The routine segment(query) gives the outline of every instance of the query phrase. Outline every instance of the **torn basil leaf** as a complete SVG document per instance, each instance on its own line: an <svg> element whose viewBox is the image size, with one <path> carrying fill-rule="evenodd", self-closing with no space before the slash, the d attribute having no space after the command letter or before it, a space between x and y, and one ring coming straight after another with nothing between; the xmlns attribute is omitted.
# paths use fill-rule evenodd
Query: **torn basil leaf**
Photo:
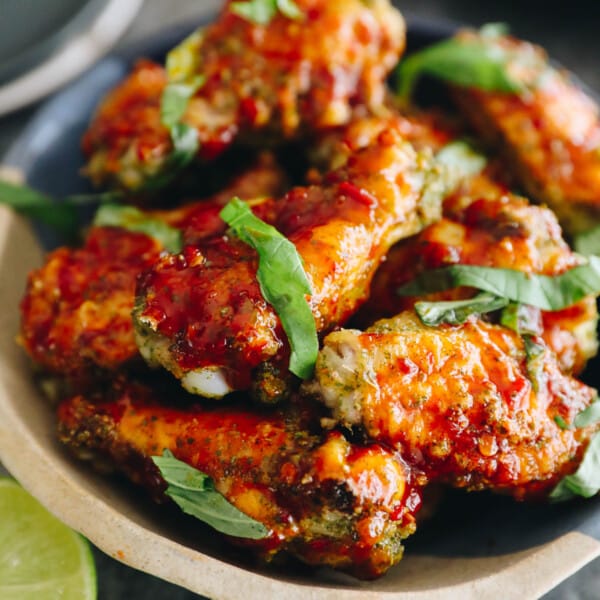
<svg viewBox="0 0 600 600"><path fill-rule="evenodd" d="M573 243L575 251L585 256L596 255L600 255L600 225L587 231L580 233L574 237Z"/></svg>
<svg viewBox="0 0 600 600"><path fill-rule="evenodd" d="M488 313L505 307L508 303L507 299L498 297L488 293L481 293L470 299L453 301L428 302L424 301L415 303L415 311L424 324L430 326L436 326L443 323L455 325L464 323L470 315Z"/></svg>
<svg viewBox="0 0 600 600"><path fill-rule="evenodd" d="M399 295L417 296L428 293L439 292L462 286L472 287L519 303L528 304L549 311L557 311L573 305L588 295L600 293L600 257L590 256L587 263L573 268L560 275L552 276L529 274L517 270L465 265L454 265L422 272L413 281L396 290Z"/></svg>
<svg viewBox="0 0 600 600"><path fill-rule="evenodd" d="M534 340L532 336L524 334L523 339L526 357L526 367L529 379L532 383L535 392L539 391L543 380L545 347Z"/></svg>
<svg viewBox="0 0 600 600"><path fill-rule="evenodd" d="M503 310L501 314L500 321L501 325L510 329L521 335L527 334L532 335L536 335L540 334L537 325L538 317L537 308L529 305L514 302L510 302Z"/></svg>
<svg viewBox="0 0 600 600"><path fill-rule="evenodd" d="M471 177L480 173L486 166L487 162L487 158L483 155L475 150L469 143L463 140L456 140L443 147L436 155L436 161L446 167L460 179Z"/></svg>
<svg viewBox="0 0 600 600"><path fill-rule="evenodd" d="M230 3L230 11L253 23L260 25L268 25L278 12L293 20L298 20L303 18L304 14L293 0L248 0Z"/></svg>
<svg viewBox="0 0 600 600"><path fill-rule="evenodd" d="M456 37L444 40L409 56L400 62L396 72L398 96L405 101L409 100L419 77L425 74L436 77L456 85L467 87L473 87L488 91L515 93L522 91L523 87L519 82L510 77L507 69L511 56L491 39L499 34L499 28L484 27L480 32L479 38L463 39Z"/></svg>
<svg viewBox="0 0 600 600"><path fill-rule="evenodd" d="M585 498L589 498L597 494L600 490L600 431L592 437L586 450L583 459L576 472L563 478L549 495L549 499L554 502L559 502L571 499L580 496Z"/></svg>
<svg viewBox="0 0 600 600"><path fill-rule="evenodd" d="M79 229L78 206L91 205L116 200L122 197L119 192L108 192L93 194L83 194L71 195L59 200L35 190L27 185L15 184L0 180L0 203L9 206L19 213L27 217L51 227L68 241L73 241L76 237Z"/></svg>
<svg viewBox="0 0 600 600"><path fill-rule="evenodd" d="M193 516L206 523L215 529L227 535L243 538L256 539L261 539L267 536L269 531L263 524L246 515L225 499L215 488L212 479L202 472L175 458L171 452L165 449L162 456L153 456L152 460L159 470L162 477L169 484L165 493L186 513Z"/></svg>
<svg viewBox="0 0 600 600"><path fill-rule="evenodd" d="M254 215L247 204L238 198L233 198L223 209L219 215L228 224L235 235L258 252L259 258L257 277L263 297L272 306L279 317L291 347L289 370L303 380L312 376L318 352L318 340L315 321L306 296L312 294L311 287L304 270L302 259L293 244L273 227L267 224Z"/></svg>
<svg viewBox="0 0 600 600"><path fill-rule="evenodd" d="M590 405L576 416L574 420L574 424L576 428L582 428L591 425L596 424L600 422L600 401L597 397Z"/></svg>
<svg viewBox="0 0 600 600"><path fill-rule="evenodd" d="M182 236L179 230L170 226L164 222L149 216L145 213L136 208L130 206L110 205L104 205L99 208L96 214L93 224L95 226L109 226L120 227L128 230L145 234L159 241L166 250L172 253L177 253L181 251L182 247Z"/></svg>

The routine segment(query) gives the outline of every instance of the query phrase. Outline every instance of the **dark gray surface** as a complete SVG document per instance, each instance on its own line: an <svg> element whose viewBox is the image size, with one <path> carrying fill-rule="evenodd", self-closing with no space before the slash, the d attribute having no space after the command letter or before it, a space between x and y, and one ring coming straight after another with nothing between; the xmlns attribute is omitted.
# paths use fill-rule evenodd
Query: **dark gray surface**
<svg viewBox="0 0 600 600"><path fill-rule="evenodd" d="M600 23L600 3L573 1L555 6L547 2L531 1L516 7L500 1L478 2L474 0L408 0L399 3L405 12L425 17L442 18L474 25L492 21L508 22L515 34L544 45L553 57L574 71L591 86L600 90L600 70L597 65L600 58L600 35L597 28ZM128 568L96 550L99 584L99 598L104 599L122 599L136 600L141 598L188 600L199 596ZM194 22L221 3L217 0L176 0L167 3L163 0L148 0L139 17L122 42L122 46L141 39L155 31L175 23ZM547 595L545 600L571 599L600 599L600 559L585 568ZM0 119L0 156L17 135L35 110L29 109Z"/></svg>

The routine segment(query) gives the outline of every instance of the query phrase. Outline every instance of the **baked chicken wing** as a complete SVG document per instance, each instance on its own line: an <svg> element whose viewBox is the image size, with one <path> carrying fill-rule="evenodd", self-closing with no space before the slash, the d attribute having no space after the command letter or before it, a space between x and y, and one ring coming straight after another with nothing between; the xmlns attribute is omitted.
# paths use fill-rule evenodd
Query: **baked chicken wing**
<svg viewBox="0 0 600 600"><path fill-rule="evenodd" d="M431 479L474 490L489 489L511 494L517 498L544 496L560 479L576 470L596 425L584 429L560 427L558 417L571 426L577 414L596 399L596 391L562 373L552 352L547 349L540 338L524 339L510 329L487 323L472 317L462 325L424 326L414 312L407 311L391 319L380 321L364 333L356 330L340 330L327 336L317 362L314 383L307 385L308 390L319 395L341 424L362 427L369 438L397 449L409 464L423 471Z"/></svg>
<svg viewBox="0 0 600 600"><path fill-rule="evenodd" d="M179 459L211 477L217 490L241 511L265 525L268 530L266 538L255 541L232 538L233 542L247 546L268 559L284 550L310 564L325 565L349 571L357 577L371 578L381 575L402 557L402 540L415 530L414 514L420 506L420 496L409 471L393 453L377 444L359 446L348 443L340 433L313 434L308 431L316 411L292 405L287 411L266 413L237 406L210 408L185 402L188 408L162 407L148 388L132 383L115 387L108 399L75 397L62 403L58 412L60 440L79 456L112 465L137 483L145 485L161 500L166 485L150 458L168 449Z"/></svg>
<svg viewBox="0 0 600 600"><path fill-rule="evenodd" d="M278 398L286 386L278 386L276 380L288 377L289 346L276 312L264 299L256 276L258 257L253 249L228 234L201 247L187 246L180 255L164 256L140 281L134 317L140 350L151 364L162 365L180 379L188 391L210 397L220 397L231 391L249 389L254 383L257 395L263 400ZM439 167L427 153L418 153L393 130L382 133L373 144L351 156L345 167L326 176L321 185L295 188L277 203L275 227L293 243L302 259L312 290L309 300L318 332L324 332L348 319L367 296L370 281L381 259L394 242L417 231L439 216L441 199L445 190Z"/></svg>
<svg viewBox="0 0 600 600"><path fill-rule="evenodd" d="M31 273L21 307L22 320L20 341L34 361L46 370L83 381L103 371L112 371L141 359L135 340L131 315L134 305L136 281L140 273L152 266L164 252L162 245L152 237L118 227L91 227L83 247L75 249L64 247L49 254L44 265ZM194 202L170 211L147 211L148 217L160 220L181 231L184 243L199 244L210 238L224 233L226 226L218 215L223 206L233 195L251 198L281 194L286 186L286 179L280 168L268 157L264 157L253 167L235 178L226 189L209 199ZM272 201L268 199L255 203L254 210L264 220L270 219Z"/></svg>
<svg viewBox="0 0 600 600"><path fill-rule="evenodd" d="M598 223L600 216L600 118L597 104L563 72L550 64L545 53L541 48L508 36L480 36L472 31L460 34L465 39L476 37L482 43L492 45L509 57L508 73L525 88L520 93L503 93L461 88L453 94L464 115L489 144L503 153L520 184L531 198L546 204L555 211L564 229L571 234L583 231Z"/></svg>
<svg viewBox="0 0 600 600"><path fill-rule="evenodd" d="M354 107L360 105L371 111L380 111L386 91L386 78L404 50L405 35L403 18L386 0L296 0L302 15L297 21L279 13L267 24L257 24L236 14L227 3L218 20L196 34L187 44L188 59L205 79L204 84L190 101L183 121L197 130L200 158L212 159L236 142L254 145L259 141L264 144L306 136L307 132L342 125L350 119ZM124 83L111 92L100 107L85 136L83 146L88 158L87 173L95 183L115 184L128 190L142 189L147 182L165 169L172 147L169 132L161 123L159 102L168 78L161 66L142 61Z"/></svg>
<svg viewBox="0 0 600 600"><path fill-rule="evenodd" d="M555 216L548 208L530 205L525 199L515 196L483 174L468 181L444 202L444 218L426 228L415 238L401 242L392 249L373 279L371 295L355 322L361 326L368 326L378 319L391 317L403 310L412 308L416 300L452 300L471 297L476 293L473 289L459 288L418 298L398 296L397 290L421 272L455 264L473 265L517 270L530 274L558 275L580 264L581 258L574 254L563 239ZM565 372L581 372L588 359L596 354L598 347L596 329L598 317L595 296L589 296L570 307L552 312L530 307L528 311L529 328L542 336L547 344L558 356L561 367Z"/></svg>

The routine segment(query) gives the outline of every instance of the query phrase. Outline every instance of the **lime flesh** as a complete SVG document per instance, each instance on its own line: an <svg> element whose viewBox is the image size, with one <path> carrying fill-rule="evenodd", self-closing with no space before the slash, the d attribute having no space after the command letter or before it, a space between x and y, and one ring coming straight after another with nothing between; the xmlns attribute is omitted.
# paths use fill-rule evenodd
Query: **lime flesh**
<svg viewBox="0 0 600 600"><path fill-rule="evenodd" d="M54 517L12 479L0 477L0 599L5 600L53 599L70 600L96 599L96 579L94 563L90 548L85 539Z"/></svg>

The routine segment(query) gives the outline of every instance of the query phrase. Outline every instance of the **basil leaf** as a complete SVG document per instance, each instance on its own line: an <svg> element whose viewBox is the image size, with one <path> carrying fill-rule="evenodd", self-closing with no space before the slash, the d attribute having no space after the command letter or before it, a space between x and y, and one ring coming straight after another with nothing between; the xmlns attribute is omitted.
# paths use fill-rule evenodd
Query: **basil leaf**
<svg viewBox="0 0 600 600"><path fill-rule="evenodd" d="M492 30L483 28L481 39L467 39L453 38L441 41L409 56L400 63L396 71L397 83L397 93L401 99L408 101L419 77L424 74L431 75L460 86L477 88L489 91L516 93L522 91L522 85L510 77L507 70L510 54L490 41Z"/></svg>
<svg viewBox="0 0 600 600"><path fill-rule="evenodd" d="M189 101L205 82L205 77L201 76L197 76L186 82L173 82L168 84L164 90L161 97L160 115L162 124L166 127L170 129L179 124L185 113Z"/></svg>
<svg viewBox="0 0 600 600"><path fill-rule="evenodd" d="M75 240L79 227L78 211L76 207L88 204L95 204L118 199L123 196L118 192L108 192L93 194L85 194L71 195L59 200L35 190L27 185L15 184L0 180L0 203L9 206L19 213L27 217L51 227L69 241Z"/></svg>
<svg viewBox="0 0 600 600"><path fill-rule="evenodd" d="M481 293L470 299L453 301L427 302L423 301L415 303L415 310L420 319L425 325L432 326L436 326L442 323L456 325L464 323L470 315L477 314L482 314L494 311L504 307L508 304L508 300L504 298L500 298L488 293Z"/></svg>
<svg viewBox="0 0 600 600"><path fill-rule="evenodd" d="M146 214L138 209L130 206L108 205L104 205L99 208L96 214L93 224L95 226L109 226L120 227L128 230L145 234L159 241L165 249L172 253L177 253L181 251L182 247L182 236L180 231L168 225L164 222L150 217Z"/></svg>
<svg viewBox="0 0 600 600"><path fill-rule="evenodd" d="M528 376L533 385L534 392L538 392L541 386L544 370L544 363L543 359L545 354L545 347L534 340L532 336L528 335L524 335L523 338L526 356L526 365Z"/></svg>
<svg viewBox="0 0 600 600"><path fill-rule="evenodd" d="M249 0L240 2L232 2L230 6L230 11L244 18L249 21L259 25L267 25L274 18L278 11L289 19L296 20L303 18L304 14L293 0Z"/></svg>
<svg viewBox="0 0 600 600"><path fill-rule="evenodd" d="M576 428L582 428L591 425L596 424L600 422L600 401L597 397L596 400L590 404L587 408L582 411L576 416L574 420L574 424Z"/></svg>
<svg viewBox="0 0 600 600"><path fill-rule="evenodd" d="M53 228L66 237L71 237L78 230L78 222L76 208L72 202L56 202L50 197L24 185L16 185L0 180L0 204L8 205L21 214L28 217L39 221Z"/></svg>
<svg viewBox="0 0 600 600"><path fill-rule="evenodd" d="M549 499L554 502L559 502L571 499L580 496L587 498L594 496L600 491L600 432L593 436L585 452L583 459L576 472L563 478L549 495Z"/></svg>
<svg viewBox="0 0 600 600"><path fill-rule="evenodd" d="M600 255L600 225L582 233L575 236L573 241L574 248L577 252L586 256L595 255Z"/></svg>
<svg viewBox="0 0 600 600"><path fill-rule="evenodd" d="M263 524L246 515L225 499L214 487L213 481L206 475L200 471L175 458L171 452L165 449L162 456L155 456L151 458L168 484L166 492L185 513L193 516L208 524L224 534L242 538L261 539L267 536L269 531Z"/></svg>
<svg viewBox="0 0 600 600"><path fill-rule="evenodd" d="M457 140L446 145L435 156L436 162L440 163L457 174L460 179L474 176L480 173L486 166L487 162L487 158L483 155L475 150L469 143L463 140Z"/></svg>
<svg viewBox="0 0 600 600"><path fill-rule="evenodd" d="M540 332L535 325L537 319L537 315L531 315L532 311L538 310L536 308L526 304L511 302L502 310L500 321L501 325L510 329L521 335L528 334L537 336Z"/></svg>
<svg viewBox="0 0 600 600"><path fill-rule="evenodd" d="M318 353L318 340L315 322L310 306L305 296L313 293L303 267L302 260L294 245L273 227L265 223L253 214L247 204L238 198L233 198L221 211L220 216L231 228L235 235L258 252L259 262L257 277L263 297L272 306L279 317L290 344L291 352L289 368L291 372L303 379L311 378Z"/></svg>
<svg viewBox="0 0 600 600"><path fill-rule="evenodd" d="M411 282L397 290L397 294L416 296L424 294L443 291L461 286L473 287L513 301L534 306L549 311L561 310L574 304L588 295L600 293L600 257L590 256L587 263L573 268L558 276L533 275L514 270L466 265L456 265L422 272Z"/></svg>

